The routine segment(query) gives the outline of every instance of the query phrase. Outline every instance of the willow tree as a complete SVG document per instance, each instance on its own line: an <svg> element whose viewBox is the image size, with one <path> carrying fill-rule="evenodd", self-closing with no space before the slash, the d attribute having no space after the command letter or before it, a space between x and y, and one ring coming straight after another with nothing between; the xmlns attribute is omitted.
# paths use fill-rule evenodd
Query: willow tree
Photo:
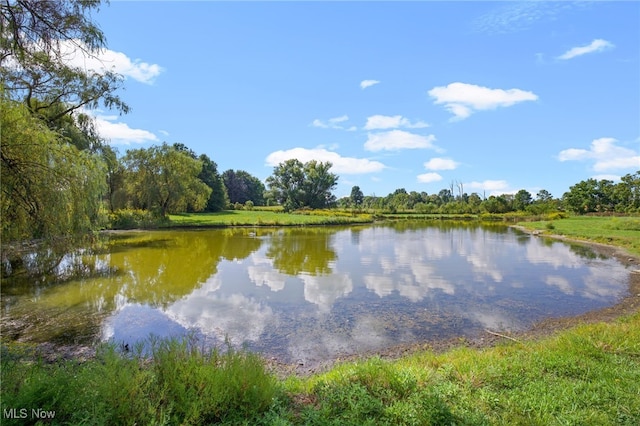
<svg viewBox="0 0 640 426"><path fill-rule="evenodd" d="M218 172L216 163L205 154L197 156L195 152L182 143L174 143L172 146L174 149L187 155L194 159L198 159L202 164L202 169L198 176L199 179L207 185L211 189L211 193L203 210L207 212L217 212L225 209L229 203L229 198L222 178ZM193 210L191 207L189 210Z"/></svg>
<svg viewBox="0 0 640 426"><path fill-rule="evenodd" d="M123 77L105 68L101 70L90 70L74 65L73 57L95 58L106 45L105 35L92 20L91 13L100 7L100 0L43 1L39 0L2 0L0 4L2 23L0 27L0 76L6 91L12 99L21 101L35 114L46 116L47 120L54 121L81 108L96 108L100 105L126 113L129 107L115 94L122 85ZM56 108L55 113L44 113L50 108Z"/></svg>
<svg viewBox="0 0 640 426"><path fill-rule="evenodd" d="M11 241L38 238L48 239L60 236L80 235L94 229L99 222L101 199L106 187L104 164L98 155L76 147L58 133L49 129L43 121L33 116L25 105L0 97L0 127L2 131L0 178L2 183L0 196L2 233L3 245Z"/></svg>
<svg viewBox="0 0 640 426"><path fill-rule="evenodd" d="M90 15L100 7L100 0L43 1L37 0L0 0L0 95L2 99L2 143L0 147L2 162L2 242L23 238L50 238L99 229L100 196L105 186L104 163L95 155L104 148L90 118L81 112L85 108L106 107L126 114L128 107L115 93L123 84L123 77L109 70L91 70L74 64L73 57L98 57L106 42L104 35Z"/></svg>
<svg viewBox="0 0 640 426"><path fill-rule="evenodd" d="M199 211L204 210L212 190L198 177L202 169L202 161L192 158L189 154L180 151L165 143L160 146L154 146L147 149L128 150L122 161L125 169L124 174L124 181L129 200L132 207L148 210L162 216L172 213L184 212L188 210Z"/></svg>

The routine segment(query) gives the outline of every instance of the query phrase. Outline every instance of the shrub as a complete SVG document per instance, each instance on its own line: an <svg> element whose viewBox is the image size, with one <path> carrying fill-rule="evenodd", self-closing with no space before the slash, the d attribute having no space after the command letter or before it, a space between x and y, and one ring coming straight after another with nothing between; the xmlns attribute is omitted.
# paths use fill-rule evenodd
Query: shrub
<svg viewBox="0 0 640 426"><path fill-rule="evenodd" d="M548 214L547 217L548 220L556 220L566 218L569 216L564 212L554 212Z"/></svg>
<svg viewBox="0 0 640 426"><path fill-rule="evenodd" d="M162 224L166 219L158 216L147 210L135 209L119 209L109 214L109 229L123 229L146 228L152 228L157 227Z"/></svg>

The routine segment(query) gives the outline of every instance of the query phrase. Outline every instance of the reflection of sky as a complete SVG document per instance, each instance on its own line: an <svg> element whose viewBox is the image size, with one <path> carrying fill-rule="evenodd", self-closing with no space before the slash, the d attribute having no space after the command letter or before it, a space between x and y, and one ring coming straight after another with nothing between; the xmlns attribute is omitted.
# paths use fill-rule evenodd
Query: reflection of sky
<svg viewBox="0 0 640 426"><path fill-rule="evenodd" d="M247 262L247 271L250 279L255 285L259 286L266 285L273 291L280 291L285 287L286 275L274 269L273 260L262 255L253 253L249 258Z"/></svg>
<svg viewBox="0 0 640 426"><path fill-rule="evenodd" d="M321 312L326 312L330 310L334 302L339 298L347 295L353 290L353 284L351 278L344 274L335 273L331 275L314 276L306 274L299 276L304 284L304 297L306 301L316 304L319 308Z"/></svg>
<svg viewBox="0 0 640 426"><path fill-rule="evenodd" d="M553 269L564 268L577 268L584 264L584 260L571 251L568 245L557 243L553 243L553 249L543 243L543 240L536 238L530 241L526 246L526 257L529 263L539 265L551 265Z"/></svg>
<svg viewBox="0 0 640 426"><path fill-rule="evenodd" d="M217 279L211 278L204 285L187 296L169 306L165 311L169 317L188 329L196 329L204 335L217 338L222 341L227 337L233 344L240 344L246 341L258 341L266 326L273 320L274 313L271 308L265 304L241 294L237 293L227 296L221 295L217 291L220 287L220 283Z"/></svg>
<svg viewBox="0 0 640 426"><path fill-rule="evenodd" d="M147 305L142 305L133 303L124 306L108 319L103 326L102 334L103 341L109 339L119 344L128 344L133 350L133 345L137 342L144 342L151 336L162 338L177 337L184 335L187 331L185 328L175 322L164 313Z"/></svg>
<svg viewBox="0 0 640 426"><path fill-rule="evenodd" d="M546 316L559 316L576 314L612 303L626 289L628 272L613 260L582 257L564 243L545 244L543 239L519 236L512 232L495 233L484 229L455 228L442 231L433 226L398 233L389 227L372 226L359 229L355 239L349 229L334 230L330 238L324 237L321 242L331 241L323 253L329 260L325 267L293 275L278 270L268 253L270 240L267 236L262 246L242 259L221 260L210 277L190 293L161 308L152 316L168 330L193 330L219 341L227 337L234 344L249 343L251 348L282 356L286 359L320 360L342 354L373 350L399 343L409 343L432 336L447 337L488 329L497 331L522 329ZM143 308L130 309L125 299L118 302L119 314L135 324L133 313L148 314ZM126 335L112 329L124 326L124 320L112 318L108 335ZM287 246L286 234L278 234L278 244ZM291 270L299 271L305 268L292 265Z"/></svg>

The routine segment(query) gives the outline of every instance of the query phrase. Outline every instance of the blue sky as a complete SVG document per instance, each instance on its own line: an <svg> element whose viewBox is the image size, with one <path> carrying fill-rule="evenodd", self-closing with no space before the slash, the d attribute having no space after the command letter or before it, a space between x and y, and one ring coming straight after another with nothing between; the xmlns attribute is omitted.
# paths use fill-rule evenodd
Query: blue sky
<svg viewBox="0 0 640 426"><path fill-rule="evenodd" d="M465 192L489 196L526 189L534 195L543 188L559 198L572 185L587 178L614 179L640 169L640 2L182 2L112 1L92 16L107 36L108 49L101 53L102 63L127 77L121 96L133 108L130 114L120 117L109 111L94 111L100 132L120 153L165 142L185 144L199 154L204 153L217 163L219 170L242 169L263 180L271 174L275 165L287 159L331 161L340 181L335 195L346 196L355 184L366 194L384 196L398 188L436 193L454 183L463 183ZM84 60L84 66L94 68L93 60Z"/></svg>

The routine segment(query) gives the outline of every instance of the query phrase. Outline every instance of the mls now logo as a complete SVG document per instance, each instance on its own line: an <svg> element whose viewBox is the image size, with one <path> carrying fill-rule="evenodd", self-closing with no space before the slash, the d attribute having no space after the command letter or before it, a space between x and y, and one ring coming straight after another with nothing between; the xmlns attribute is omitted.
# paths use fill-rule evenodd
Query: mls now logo
<svg viewBox="0 0 640 426"><path fill-rule="evenodd" d="M25 408L12 408L8 409L3 409L3 417L9 419L25 419L29 417L29 413L31 419L53 419L55 416L55 411L50 411L39 408L40 409L33 409L29 411Z"/></svg>

